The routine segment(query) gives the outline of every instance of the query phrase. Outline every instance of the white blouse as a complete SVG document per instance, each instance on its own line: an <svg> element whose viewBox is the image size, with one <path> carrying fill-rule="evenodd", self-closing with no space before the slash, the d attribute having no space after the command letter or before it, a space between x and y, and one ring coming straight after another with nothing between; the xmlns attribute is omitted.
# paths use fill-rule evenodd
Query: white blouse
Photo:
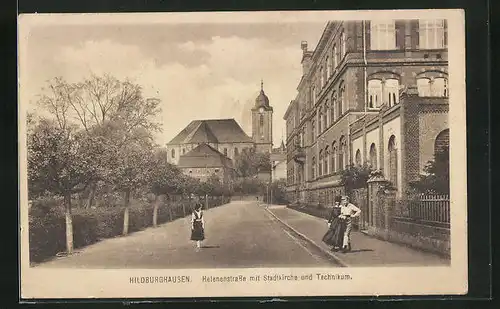
<svg viewBox="0 0 500 309"><path fill-rule="evenodd" d="M341 213L339 214L346 216L356 217L360 214L361 210L357 207L354 205L350 203L349 203L345 206L340 206Z"/></svg>

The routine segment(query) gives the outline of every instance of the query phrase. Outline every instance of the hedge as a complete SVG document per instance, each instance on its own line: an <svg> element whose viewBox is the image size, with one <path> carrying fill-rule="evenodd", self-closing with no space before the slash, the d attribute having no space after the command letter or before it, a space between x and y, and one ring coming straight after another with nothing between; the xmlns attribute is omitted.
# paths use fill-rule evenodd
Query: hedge
<svg viewBox="0 0 500 309"><path fill-rule="evenodd" d="M41 200L33 203L30 209L29 218L29 245L30 261L37 263L41 262L56 255L60 252L66 252L65 216L59 200ZM75 208L72 213L73 225L73 240L75 249L95 243L102 239L115 237L122 234L124 212L122 207L103 207L94 209L87 209ZM153 225L153 204L142 202L135 202L129 208L129 232L131 233L145 229ZM190 202L186 201L178 201L160 205L158 212L157 223L161 224L189 215L191 211ZM230 199L217 197L218 198L209 198L209 209L227 203ZM184 203L184 211L182 207Z"/></svg>

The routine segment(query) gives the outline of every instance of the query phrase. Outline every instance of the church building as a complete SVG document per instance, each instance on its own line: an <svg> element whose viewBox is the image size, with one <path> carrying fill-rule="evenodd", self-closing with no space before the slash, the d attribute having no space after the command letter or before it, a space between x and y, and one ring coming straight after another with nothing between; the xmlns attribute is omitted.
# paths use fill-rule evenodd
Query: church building
<svg viewBox="0 0 500 309"><path fill-rule="evenodd" d="M177 165L188 174L190 170L193 175L206 175L205 169L210 168L215 168L222 171L222 166L226 169L233 164L235 158L238 154L246 149L254 148L259 152L272 152L272 129L273 109L269 103L269 99L263 89L263 84L261 81L261 90L255 101L253 108L248 112L252 112L252 137L248 136L235 119L209 119L193 120L182 130L166 145L169 154L168 159L169 163ZM215 157L216 152L229 160L218 160L224 163L220 167L206 167L204 157ZM191 158L196 155L202 158L195 160L191 159L187 160L182 157ZM190 162L188 167L185 162ZM194 170L199 171L195 174L193 172Z"/></svg>

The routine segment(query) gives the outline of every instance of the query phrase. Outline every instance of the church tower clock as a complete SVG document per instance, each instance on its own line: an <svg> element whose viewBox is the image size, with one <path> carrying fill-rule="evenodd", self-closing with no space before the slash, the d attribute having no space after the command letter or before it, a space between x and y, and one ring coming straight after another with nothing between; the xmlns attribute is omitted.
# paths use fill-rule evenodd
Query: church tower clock
<svg viewBox="0 0 500 309"><path fill-rule="evenodd" d="M272 148L272 122L273 108L269 104L269 100L264 92L263 87L263 81L261 81L261 88L260 92L255 101L255 105L252 109L252 138L256 146L256 150L260 152L271 152Z"/></svg>

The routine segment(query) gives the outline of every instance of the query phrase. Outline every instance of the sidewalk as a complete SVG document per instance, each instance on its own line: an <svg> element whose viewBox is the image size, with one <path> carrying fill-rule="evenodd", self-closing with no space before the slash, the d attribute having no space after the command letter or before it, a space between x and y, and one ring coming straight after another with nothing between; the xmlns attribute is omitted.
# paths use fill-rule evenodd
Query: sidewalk
<svg viewBox="0 0 500 309"><path fill-rule="evenodd" d="M356 231L351 232L352 251L347 253L331 252L329 246L324 243L322 239L328 228L326 220L288 208L280 207L268 207L268 211L277 219L321 249L328 252L336 258L340 264L349 267L402 266L449 266L450 260L431 253L421 251L405 246L377 239Z"/></svg>

